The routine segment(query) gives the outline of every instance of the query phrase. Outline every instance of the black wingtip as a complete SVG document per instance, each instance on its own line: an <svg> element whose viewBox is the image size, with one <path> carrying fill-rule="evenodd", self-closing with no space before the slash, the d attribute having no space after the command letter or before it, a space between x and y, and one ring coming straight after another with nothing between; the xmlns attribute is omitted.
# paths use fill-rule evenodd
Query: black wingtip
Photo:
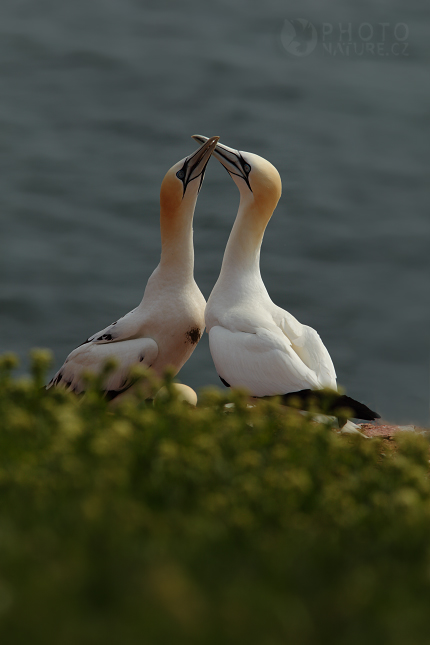
<svg viewBox="0 0 430 645"><path fill-rule="evenodd" d="M116 398L118 395L122 393L122 391L118 390L108 390L104 392L105 396L105 397L109 402Z"/></svg>
<svg viewBox="0 0 430 645"><path fill-rule="evenodd" d="M341 395L335 402L334 405L335 409L343 408L347 408L351 410L354 414L355 418L366 420L373 420L381 418L379 414L373 411L365 405L345 395Z"/></svg>
<svg viewBox="0 0 430 645"><path fill-rule="evenodd" d="M219 377L220 379L225 386L229 388L231 387L229 383L227 383L220 375Z"/></svg>
<svg viewBox="0 0 430 645"><path fill-rule="evenodd" d="M344 416L338 413L343 409L349 409L352 413L351 417L359 419L371 421L381 418L379 414L373 411L365 405L345 395L340 395L334 391L316 390L307 389L296 392L289 393L282 396L283 403L288 405L294 402L298 402L306 409L313 405L317 404L325 414L331 414L335 416Z"/></svg>

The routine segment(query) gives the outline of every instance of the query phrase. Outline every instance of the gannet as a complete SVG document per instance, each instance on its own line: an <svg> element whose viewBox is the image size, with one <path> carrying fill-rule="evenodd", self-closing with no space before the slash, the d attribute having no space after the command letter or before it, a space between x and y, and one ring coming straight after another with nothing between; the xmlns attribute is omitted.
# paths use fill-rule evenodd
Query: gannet
<svg viewBox="0 0 430 645"><path fill-rule="evenodd" d="M105 328L89 337L86 341L70 353L63 365L46 387L62 386L78 393L85 391L84 372L100 373L107 359L115 359L117 366L105 383L106 398L113 399L131 387L128 378L130 367L137 364L151 367L160 376L168 365L177 373L193 352L204 330L205 300L194 279L193 215L207 164L219 137L210 137L196 152L176 163L167 173L162 181L160 195L160 212L161 254L160 263L149 278L141 303L134 309Z"/></svg>
<svg viewBox="0 0 430 645"><path fill-rule="evenodd" d="M205 312L205 323L209 338L210 350L218 375L226 386L246 388L254 398L281 395L287 404L294 396L307 404L311 397L323 398L321 390L331 390L334 398L331 409L350 408L359 419L374 419L380 417L364 405L344 395L337 394L336 372L330 355L317 332L313 328L302 324L291 314L273 303L263 282L260 272L260 250L265 230L281 195L281 181L278 171L270 162L253 153L238 151L218 143L213 153L229 173L241 193L239 208L225 251L219 277L210 295ZM207 141L206 137L194 135L194 139L200 143Z"/></svg>

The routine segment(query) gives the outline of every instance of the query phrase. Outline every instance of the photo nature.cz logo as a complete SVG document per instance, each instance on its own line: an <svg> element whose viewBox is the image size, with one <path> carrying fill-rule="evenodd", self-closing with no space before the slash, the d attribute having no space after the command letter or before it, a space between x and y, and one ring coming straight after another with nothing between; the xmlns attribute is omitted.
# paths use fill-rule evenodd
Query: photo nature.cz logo
<svg viewBox="0 0 430 645"><path fill-rule="evenodd" d="M321 45L320 50L324 56L357 58L363 57L409 56L409 45L407 41L409 34L409 27L404 23L378 23L374 25L368 22L356 23L323 23L316 28L308 19L296 18L289 20L285 20L280 35L283 48L289 54L295 57L306 57L313 53L319 42Z"/></svg>

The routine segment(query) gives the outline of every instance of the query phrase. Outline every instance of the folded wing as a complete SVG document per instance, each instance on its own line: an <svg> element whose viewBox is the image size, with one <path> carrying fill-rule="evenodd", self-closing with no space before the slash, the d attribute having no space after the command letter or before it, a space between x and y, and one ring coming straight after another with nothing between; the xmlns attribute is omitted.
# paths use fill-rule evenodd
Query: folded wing
<svg viewBox="0 0 430 645"><path fill-rule="evenodd" d="M158 344L151 338L138 336L141 331L141 323L132 311L121 319L95 334L69 354L64 364L49 383L47 389L56 386L65 387L79 393L85 390L83 376L87 371L98 375L108 359L114 359L117 366L107 379L105 386L106 391L110 393L111 398L129 387L128 374L131 367L136 364L151 366L154 362L158 354Z"/></svg>
<svg viewBox="0 0 430 645"><path fill-rule="evenodd" d="M320 388L324 388L337 389L335 368L329 353L319 335L313 328L301 324L290 314L280 308L280 314L276 321L279 327L290 342L293 349L301 360L309 369L313 371L318 381Z"/></svg>
<svg viewBox="0 0 430 645"><path fill-rule="evenodd" d="M292 344L280 329L269 330L264 328L257 328L255 333L232 331L220 326L215 326L210 329L209 336L210 350L219 376L232 387L245 387L254 396L268 396L309 389L316 389L321 387L316 373L306 365L293 348Z"/></svg>
<svg viewBox="0 0 430 645"><path fill-rule="evenodd" d="M141 336L141 330L142 324L141 317L136 314L136 308L119 319L98 332L89 337L82 345L84 345L91 342L101 344L99 343L117 342L127 340Z"/></svg>

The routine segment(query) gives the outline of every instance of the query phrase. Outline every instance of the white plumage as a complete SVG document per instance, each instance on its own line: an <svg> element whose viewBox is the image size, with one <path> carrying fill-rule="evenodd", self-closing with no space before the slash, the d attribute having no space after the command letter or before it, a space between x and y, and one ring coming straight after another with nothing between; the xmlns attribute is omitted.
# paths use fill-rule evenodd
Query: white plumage
<svg viewBox="0 0 430 645"><path fill-rule="evenodd" d="M194 153L174 165L167 173L162 183L160 195L160 222L162 249L160 263L149 279L141 303L133 310L120 319L95 334L69 354L64 364L46 387L59 386L66 387L78 393L85 390L83 378L85 372L99 373L108 359L114 358L118 366L109 377L104 387L110 399L115 397L128 389L127 377L131 366L139 364L152 367L160 376L168 365L177 373L193 352L204 330L204 318L205 300L194 280L194 257L192 224L195 206L207 163L219 137L211 137Z"/></svg>
<svg viewBox="0 0 430 645"><path fill-rule="evenodd" d="M238 213L226 247L220 275L206 306L205 321L209 337L210 349L218 374L227 385L244 387L255 397L278 395L310 389L315 390L325 388L336 390L336 375L332 360L318 333L312 328L302 324L292 315L274 304L270 298L260 275L260 248L265 230L281 194L281 181L277 170L266 160L252 153L237 151L218 143L213 154L229 172L240 191L240 203ZM206 141L205 137L195 134L194 139L200 142Z"/></svg>

